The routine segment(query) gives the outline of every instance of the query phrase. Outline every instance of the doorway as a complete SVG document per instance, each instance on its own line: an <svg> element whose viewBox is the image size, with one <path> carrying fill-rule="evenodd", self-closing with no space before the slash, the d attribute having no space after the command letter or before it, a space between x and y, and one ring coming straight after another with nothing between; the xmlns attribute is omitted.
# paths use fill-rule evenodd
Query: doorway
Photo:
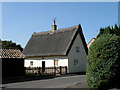
<svg viewBox="0 0 120 90"><path fill-rule="evenodd" d="M45 61L42 61L42 72L45 72Z"/></svg>

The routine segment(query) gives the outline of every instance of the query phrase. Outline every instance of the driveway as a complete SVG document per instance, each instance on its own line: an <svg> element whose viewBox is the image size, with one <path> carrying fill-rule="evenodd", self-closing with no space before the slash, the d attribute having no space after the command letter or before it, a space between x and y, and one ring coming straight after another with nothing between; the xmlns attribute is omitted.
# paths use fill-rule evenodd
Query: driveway
<svg viewBox="0 0 120 90"><path fill-rule="evenodd" d="M84 75L74 75L70 76L72 75L66 75L68 76L54 77L56 78L46 79L38 80L30 81L22 82L12 83L6 84L2 84L2 87L7 88L87 88L86 81L85 83L86 79L86 76Z"/></svg>

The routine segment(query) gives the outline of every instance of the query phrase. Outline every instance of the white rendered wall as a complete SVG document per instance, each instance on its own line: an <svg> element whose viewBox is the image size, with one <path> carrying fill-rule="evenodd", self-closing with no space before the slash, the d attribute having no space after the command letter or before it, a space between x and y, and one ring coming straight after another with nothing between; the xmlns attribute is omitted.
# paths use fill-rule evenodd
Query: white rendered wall
<svg viewBox="0 0 120 90"><path fill-rule="evenodd" d="M25 67L29 67L30 66L30 62L33 61L33 67L42 67L42 61L45 61L45 67L54 67L54 60L58 60L58 66L67 66L68 68L68 59L65 57L49 57L45 58L44 59L42 58L29 58L25 59L25 64L24 65Z"/></svg>
<svg viewBox="0 0 120 90"><path fill-rule="evenodd" d="M82 42L81 38L80 38L79 34L78 34L73 44L73 46L72 46L70 51L68 55L69 63L68 61L69 66L68 64L69 69L69 73L81 72L85 72L86 70L86 66L87 56L83 45ZM78 59L78 65L74 65L74 59ZM76 47L80 47L80 52L76 52Z"/></svg>

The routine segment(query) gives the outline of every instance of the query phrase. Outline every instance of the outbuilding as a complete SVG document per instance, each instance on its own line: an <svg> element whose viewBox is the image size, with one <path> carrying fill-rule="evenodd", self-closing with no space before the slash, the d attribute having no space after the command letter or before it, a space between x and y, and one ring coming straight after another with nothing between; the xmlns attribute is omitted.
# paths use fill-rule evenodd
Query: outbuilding
<svg viewBox="0 0 120 90"><path fill-rule="evenodd" d="M25 75L24 62L25 57L23 53L18 49L11 49L4 48L0 49L0 58L2 61L2 75L3 79L5 77L11 77L20 76L24 76Z"/></svg>

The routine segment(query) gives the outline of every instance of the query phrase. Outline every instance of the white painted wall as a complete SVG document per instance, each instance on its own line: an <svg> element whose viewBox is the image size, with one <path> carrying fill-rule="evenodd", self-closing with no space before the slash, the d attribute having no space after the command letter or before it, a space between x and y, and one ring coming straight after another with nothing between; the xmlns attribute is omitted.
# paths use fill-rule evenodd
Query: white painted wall
<svg viewBox="0 0 120 90"><path fill-rule="evenodd" d="M42 67L42 61L45 61L45 66L48 67L54 67L54 60L58 60L58 66L67 66L68 68L68 61L67 57L46 57L45 59L45 56L43 60L43 58L29 58L25 59L25 64L24 65L25 67L29 67L30 65L30 61L33 61L33 67Z"/></svg>
<svg viewBox="0 0 120 90"><path fill-rule="evenodd" d="M69 63L68 61L69 73L80 72L85 72L86 70L86 65L87 57L82 41L80 35L78 34L73 44L73 46L72 46L70 51L68 55ZM78 65L74 65L74 59L78 59ZM80 47L80 52L76 52L76 47Z"/></svg>

